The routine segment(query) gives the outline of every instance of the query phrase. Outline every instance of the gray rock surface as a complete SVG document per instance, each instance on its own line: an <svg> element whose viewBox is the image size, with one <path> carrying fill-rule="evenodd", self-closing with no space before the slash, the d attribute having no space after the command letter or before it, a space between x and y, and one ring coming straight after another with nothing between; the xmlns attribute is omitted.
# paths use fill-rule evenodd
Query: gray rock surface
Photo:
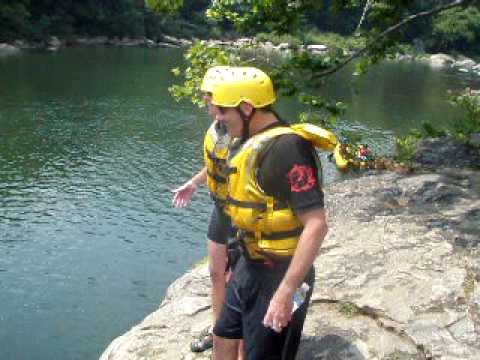
<svg viewBox="0 0 480 360"><path fill-rule="evenodd" d="M469 58L466 58L456 61L454 65L457 67L464 68L471 70L476 66L476 62L473 60Z"/></svg>
<svg viewBox="0 0 480 360"><path fill-rule="evenodd" d="M480 153L479 149L472 145L461 143L450 137L443 137L439 138L431 138L423 139L418 145L417 150L412 159L417 166L421 166L435 168L446 166L449 167L472 167L480 168Z"/></svg>
<svg viewBox="0 0 480 360"><path fill-rule="evenodd" d="M74 44L76 45L89 46L97 46L106 45L110 42L107 36L95 36L97 37L85 38L78 38L74 40Z"/></svg>
<svg viewBox="0 0 480 360"><path fill-rule="evenodd" d="M435 54L430 56L429 61L431 66L435 68L442 68L449 67L455 63L455 59L451 56L444 54Z"/></svg>
<svg viewBox="0 0 480 360"><path fill-rule="evenodd" d="M15 53L19 51L19 48L15 46L5 43L0 43L0 54L10 54Z"/></svg>
<svg viewBox="0 0 480 360"><path fill-rule="evenodd" d="M414 173L409 175L392 173L374 174L337 183L327 188L327 204L329 211L330 232L316 261L316 285L304 330L301 346L297 359L380 360L410 360L417 359L480 360L480 292L477 284L480 279L480 177L477 171L465 169L454 169L444 167L435 172ZM189 344L193 336L210 324L211 313L208 292L209 281L206 264L190 271L171 285L159 309L125 334L114 340L101 356L101 360L192 359L209 359L210 353L194 354L189 352Z"/></svg>

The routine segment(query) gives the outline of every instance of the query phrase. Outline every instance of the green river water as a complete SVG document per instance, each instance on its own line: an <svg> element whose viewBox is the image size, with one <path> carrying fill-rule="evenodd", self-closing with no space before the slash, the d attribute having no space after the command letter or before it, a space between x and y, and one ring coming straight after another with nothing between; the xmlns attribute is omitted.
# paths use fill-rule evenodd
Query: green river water
<svg viewBox="0 0 480 360"><path fill-rule="evenodd" d="M0 57L0 359L31 360L60 359L96 359L113 338L121 334L158 307L168 285L205 254L205 235L211 206L206 190L196 194L193 206L180 210L171 208L171 189L186 180L201 165L201 138L210 121L204 113L187 104L177 104L168 96L167 87L174 80L169 69L182 61L181 50L122 48L64 49L56 53L36 52ZM365 135L376 151L389 153L392 149L392 137L425 120L445 125L458 114L445 102L447 89L459 89L479 82L477 78L432 70L426 65L389 63L377 66L370 73L351 82L350 71L343 71L321 91L332 99L344 101L350 108L338 123L340 128L354 129ZM294 101L282 99L277 110L293 120L300 109ZM329 163L324 168L327 183L341 179Z"/></svg>

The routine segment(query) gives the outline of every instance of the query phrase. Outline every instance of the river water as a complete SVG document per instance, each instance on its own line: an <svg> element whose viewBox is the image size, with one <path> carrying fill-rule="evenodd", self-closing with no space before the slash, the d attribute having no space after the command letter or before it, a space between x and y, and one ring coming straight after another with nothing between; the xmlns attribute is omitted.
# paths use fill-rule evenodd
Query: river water
<svg viewBox="0 0 480 360"><path fill-rule="evenodd" d="M194 206L180 210L171 208L171 189L184 181L201 166L201 138L210 121L204 113L187 104L177 104L168 96L167 87L174 80L169 69L182 61L181 50L98 48L62 50L56 53L28 53L0 58L0 359L31 360L58 359L96 359L113 338L121 334L158 307L168 284L205 255L205 234L211 205L205 190L195 195ZM423 64L391 64L379 65L365 76L351 80L350 71L340 73L320 91L332 99L344 101L351 108L339 122L339 127L357 130L369 138L375 151L391 152L393 137L425 119L437 124L446 124L459 114L445 102L447 89L459 89L472 84L479 84L478 79L451 73L434 71ZM300 108L292 100L282 100L279 111L293 120ZM336 181L338 177L333 167L326 165L326 181Z"/></svg>

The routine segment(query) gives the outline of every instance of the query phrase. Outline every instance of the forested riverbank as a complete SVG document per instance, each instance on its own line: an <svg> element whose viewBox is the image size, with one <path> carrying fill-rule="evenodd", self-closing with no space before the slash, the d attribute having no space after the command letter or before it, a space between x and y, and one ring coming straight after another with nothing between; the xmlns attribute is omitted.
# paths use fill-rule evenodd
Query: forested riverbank
<svg viewBox="0 0 480 360"><path fill-rule="evenodd" d="M361 34L360 25L367 29L372 26L365 15L366 10L375 13L375 3L367 8L368 3L342 7L336 6L335 1L327 1L325 6L313 6L301 16L302 27L301 31L284 34L268 27L268 24L246 21L242 27L234 26L227 21L218 21L203 14L211 7L211 2L206 0L164 1L125 0L115 1L78 1L66 0L53 2L48 0L31 1L27 0L7 0L0 3L0 42L12 43L16 40L31 42L47 42L53 35L68 44L78 38L106 37L110 39L133 38L146 38L156 42L161 41L165 34L187 39L230 38L259 35L260 40L266 41L295 43L299 41L306 44L324 43L327 37L323 34L337 34L345 38L344 42L353 43L361 41L355 38ZM480 37L480 12L473 4L464 8L455 8L421 20L399 33L396 39L404 49L410 47L431 53L443 52L452 53L458 52L470 56L480 53L478 45ZM413 13L430 10L439 1L426 0L422 1L410 1L402 11ZM299 2L298 12L304 11L303 6L310 6L309 1ZM295 22L299 20L291 16L286 21ZM279 7L290 5L277 0ZM261 15L261 6L256 11Z"/></svg>

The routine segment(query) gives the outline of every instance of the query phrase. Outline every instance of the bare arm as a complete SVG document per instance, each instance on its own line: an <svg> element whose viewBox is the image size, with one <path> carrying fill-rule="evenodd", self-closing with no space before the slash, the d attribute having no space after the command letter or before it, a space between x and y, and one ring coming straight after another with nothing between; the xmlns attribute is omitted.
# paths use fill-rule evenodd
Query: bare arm
<svg viewBox="0 0 480 360"><path fill-rule="evenodd" d="M190 181L192 181L197 187L206 183L207 179L207 168L205 165L199 172L192 177Z"/></svg>
<svg viewBox="0 0 480 360"><path fill-rule="evenodd" d="M173 190L172 189L173 195L172 203L174 207L183 207L187 206L190 202L194 193L200 185L206 183L207 177L207 167L205 166L196 174L188 181L181 186Z"/></svg>
<svg viewBox="0 0 480 360"><path fill-rule="evenodd" d="M296 290L300 286L311 267L318 253L323 240L327 233L328 228L324 209L316 209L297 216L304 226L295 252L288 269L284 277L272 299L264 319L264 325L270 327L279 332L281 328L286 326L291 319L291 314L293 306L292 297Z"/></svg>

